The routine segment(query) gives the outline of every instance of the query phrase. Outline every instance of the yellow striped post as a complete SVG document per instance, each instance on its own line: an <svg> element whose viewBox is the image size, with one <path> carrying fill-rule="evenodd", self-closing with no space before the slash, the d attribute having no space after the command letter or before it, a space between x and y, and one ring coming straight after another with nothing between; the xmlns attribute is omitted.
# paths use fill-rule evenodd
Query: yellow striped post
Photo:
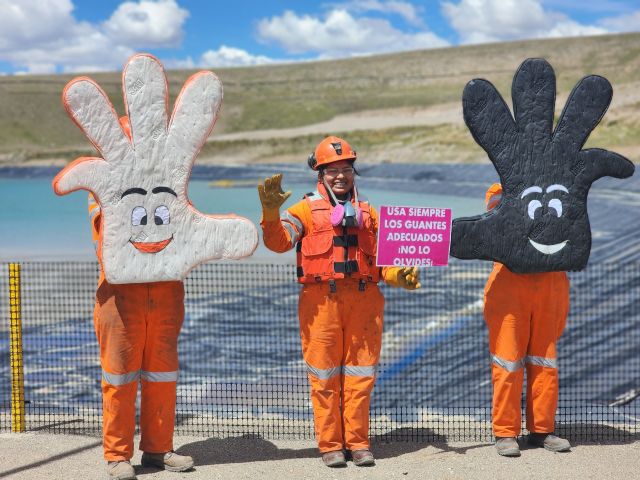
<svg viewBox="0 0 640 480"><path fill-rule="evenodd" d="M9 289L10 311L10 363L12 392L11 396L12 432L25 432L25 426L24 378L21 315L20 265L18 263L9 263Z"/></svg>

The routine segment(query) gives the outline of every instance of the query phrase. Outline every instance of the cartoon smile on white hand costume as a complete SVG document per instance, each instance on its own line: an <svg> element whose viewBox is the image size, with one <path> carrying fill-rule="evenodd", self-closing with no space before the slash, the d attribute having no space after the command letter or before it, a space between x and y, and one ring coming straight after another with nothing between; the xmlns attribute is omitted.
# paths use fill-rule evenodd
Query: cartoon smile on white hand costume
<svg viewBox="0 0 640 480"><path fill-rule="evenodd" d="M80 189L90 190L99 202L102 214L102 239L98 248L105 277L112 284L181 280L194 266L207 260L225 258L237 259L250 255L257 247L257 230L249 220L232 215L209 216L197 211L187 198L187 184L195 158L214 126L222 100L222 84L212 72L202 70L188 79L178 97L172 115L168 116L168 87L162 66L153 56L140 54L131 58L123 72L124 101L130 126L131 139L126 133L104 91L91 79L84 77L75 78L64 88L63 101L69 115L84 132L101 154L102 158L82 157L70 164L55 177L53 184L55 192L60 195Z"/></svg>
<svg viewBox="0 0 640 480"><path fill-rule="evenodd" d="M79 158L61 171L52 182L57 195L81 189L90 190L100 206L89 203L102 273L97 290L94 323L99 344L102 373L104 454L110 478L136 478L129 461L133 454L138 382L142 384L140 423L142 464L160 466L177 472L193 467L192 458L172 452L178 370L177 338L184 318L184 287L182 281L190 269L207 260L225 258L237 259L250 255L257 246L257 229L249 220L233 215L208 216L197 211L187 198L187 184L195 158L214 126L222 99L222 84L212 72L198 72L189 78L177 98L173 114L168 115L168 87L162 66L152 55L140 54L130 58L122 74L126 115L120 120L103 90L91 79L82 76L69 82L63 92L63 102L68 113L101 154L103 158Z"/></svg>

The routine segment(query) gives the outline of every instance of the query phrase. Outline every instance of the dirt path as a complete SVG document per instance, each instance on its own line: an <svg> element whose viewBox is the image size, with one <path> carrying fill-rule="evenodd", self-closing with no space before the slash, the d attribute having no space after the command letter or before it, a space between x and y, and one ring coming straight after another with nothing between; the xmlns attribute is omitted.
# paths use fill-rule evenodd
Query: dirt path
<svg viewBox="0 0 640 480"><path fill-rule="evenodd" d="M294 128L282 129L269 129L253 131L248 131L216 135L215 132L209 141L229 141L249 139L254 140L262 140L276 138L290 138L314 134L323 134L331 132L362 130L375 130L406 126L435 125L449 123L462 123L462 107L461 102L438 105L424 109L403 108L397 109L372 110L343 115L339 115L328 121Z"/></svg>
<svg viewBox="0 0 640 480"><path fill-rule="evenodd" d="M324 134L335 132L361 130L380 130L398 127L421 126L429 126L445 124L463 125L462 101L435 105L427 108L404 108L371 110L336 116L330 120L300 127L281 129L270 129L247 131L216 135L215 131L209 141L262 140L277 138L291 138L314 134ZM634 83L615 88L613 99L606 118L616 119L629 114L630 108L635 110L640 99L640 84ZM556 116L559 116L568 98L568 94L564 93L557 96L556 101ZM501 92L511 109L512 108L508 92Z"/></svg>

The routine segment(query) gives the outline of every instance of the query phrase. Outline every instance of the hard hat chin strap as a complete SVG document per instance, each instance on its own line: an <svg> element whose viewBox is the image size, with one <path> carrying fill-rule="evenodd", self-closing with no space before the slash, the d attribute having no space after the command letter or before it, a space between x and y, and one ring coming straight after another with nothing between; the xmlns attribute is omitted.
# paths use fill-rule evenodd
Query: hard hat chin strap
<svg viewBox="0 0 640 480"><path fill-rule="evenodd" d="M337 226L342 225L348 227L356 227L361 228L363 223L362 217L362 213L358 206L358 194L354 179L353 189L355 202L355 207L351 204L350 197L344 204L341 204L328 184L323 176L323 183L326 189L333 201L334 207L331 213L330 221L333 226Z"/></svg>

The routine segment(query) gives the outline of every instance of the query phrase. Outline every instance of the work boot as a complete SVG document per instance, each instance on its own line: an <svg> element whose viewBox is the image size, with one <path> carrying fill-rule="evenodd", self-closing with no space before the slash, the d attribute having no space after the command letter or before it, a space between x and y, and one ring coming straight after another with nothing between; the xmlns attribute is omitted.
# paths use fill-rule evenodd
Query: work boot
<svg viewBox="0 0 640 480"><path fill-rule="evenodd" d="M518 443L515 437L496 437L495 447L499 455L507 457L520 457L520 451Z"/></svg>
<svg viewBox="0 0 640 480"><path fill-rule="evenodd" d="M540 447L543 447L547 450L555 452L565 452L570 450L571 446L568 440L559 437L551 433L535 433L531 432L528 437L528 441L529 445Z"/></svg>
<svg viewBox="0 0 640 480"><path fill-rule="evenodd" d="M144 452L142 455L141 462L142 466L153 466L173 472L182 472L193 468L194 464L192 457L184 455L180 455L172 451L164 453L152 453Z"/></svg>
<svg viewBox="0 0 640 480"><path fill-rule="evenodd" d="M370 466L375 465L375 460L373 455L370 450L366 449L357 450L351 451L351 455L353 460L353 463L357 466Z"/></svg>
<svg viewBox="0 0 640 480"><path fill-rule="evenodd" d="M113 480L136 480L135 472L133 467L128 460L123 461L109 461L107 467L108 479Z"/></svg>
<svg viewBox="0 0 640 480"><path fill-rule="evenodd" d="M344 454L342 450L337 450L333 451L326 452L322 454L322 460L326 466L334 468L337 467L346 467L346 462Z"/></svg>

